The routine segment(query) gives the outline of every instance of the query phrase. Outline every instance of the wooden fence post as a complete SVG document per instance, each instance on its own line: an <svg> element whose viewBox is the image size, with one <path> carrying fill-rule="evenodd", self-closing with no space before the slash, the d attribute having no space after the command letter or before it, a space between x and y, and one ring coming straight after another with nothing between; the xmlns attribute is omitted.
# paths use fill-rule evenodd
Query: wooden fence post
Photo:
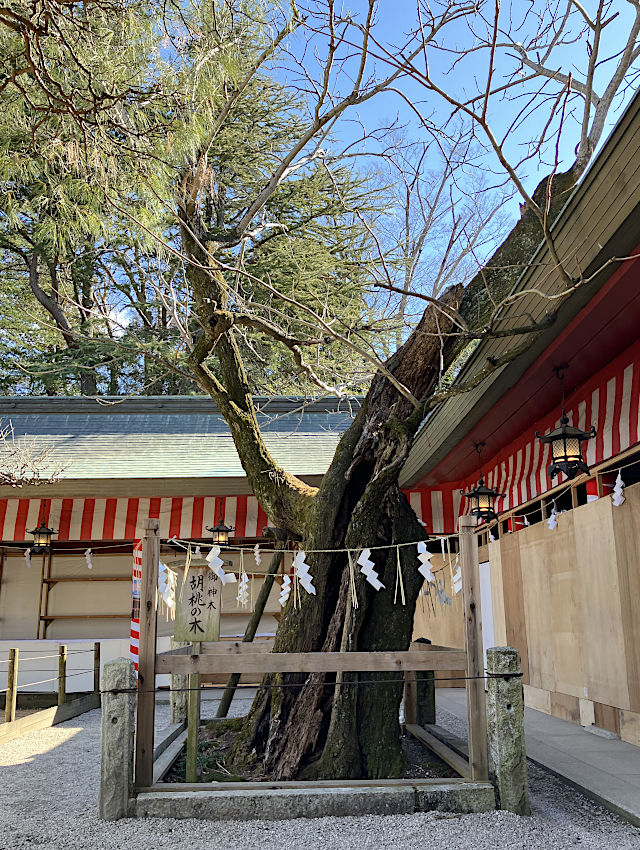
<svg viewBox="0 0 640 850"><path fill-rule="evenodd" d="M404 719L405 725L417 724L417 700L416 671L405 671L404 676Z"/></svg>
<svg viewBox="0 0 640 850"><path fill-rule="evenodd" d="M188 697L187 730L186 759L185 780L189 783L194 783L198 781L197 772L197 741L200 722L200 673L188 674ZM195 642L192 646L192 654L197 656L200 652L200 644Z"/></svg>
<svg viewBox="0 0 640 850"><path fill-rule="evenodd" d="M272 558L254 606L254 610L249 619L242 642L252 642L255 636L269 596L275 580L275 576L282 563L284 555L280 550L284 548L285 542L277 541L275 545L276 549ZM240 680L240 674L234 673L229 678L219 704L216 714L216 718L226 718L238 684Z"/></svg>
<svg viewBox="0 0 640 850"><path fill-rule="evenodd" d="M7 677L7 686L5 708L5 722L8 723L15 720L16 707L18 684L18 668L19 648L13 648L9 650L9 659Z"/></svg>
<svg viewBox="0 0 640 850"><path fill-rule="evenodd" d="M150 787L153 783L154 720L155 708L155 669L157 614L157 583L159 556L158 520L154 518L143 520L144 537L142 543L142 565L138 672L135 783L138 788Z"/></svg>
<svg viewBox="0 0 640 850"><path fill-rule="evenodd" d="M58 705L60 706L64 704L66 700L66 676L67 654L67 645L60 645L59 648L58 683Z"/></svg>
<svg viewBox="0 0 640 850"><path fill-rule="evenodd" d="M434 671L405 671L404 682L404 710L405 724L424 726L436 723L435 698L435 684ZM421 651L420 643L428 645L432 642L420 637L417 641L410 643L409 651Z"/></svg>
<svg viewBox="0 0 640 850"><path fill-rule="evenodd" d="M94 693L99 693L100 689L100 681L101 647L100 642L94 642Z"/></svg>
<svg viewBox="0 0 640 850"><path fill-rule="evenodd" d="M466 657L466 674L468 678L466 683L469 737L469 758L472 780L488 780L487 734L486 709L484 682L484 666L481 615L478 546L475 531L476 519L472 516L462 516L459 520L459 534L463 595L464 627Z"/></svg>

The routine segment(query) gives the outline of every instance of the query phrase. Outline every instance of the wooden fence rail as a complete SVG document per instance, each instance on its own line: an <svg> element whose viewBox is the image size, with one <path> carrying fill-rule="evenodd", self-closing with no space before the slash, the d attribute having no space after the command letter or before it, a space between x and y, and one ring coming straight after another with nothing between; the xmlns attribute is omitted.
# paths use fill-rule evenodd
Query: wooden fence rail
<svg viewBox="0 0 640 850"><path fill-rule="evenodd" d="M466 666L466 653L462 650L437 650L427 653L409 651L367 652L344 652L272 653L265 659L265 654L248 651L236 654L212 653L193 655L158 655L156 659L155 674L170 673L188 674L237 673L303 673L374 672L392 672L442 670L464 670ZM245 644L249 651L252 645Z"/></svg>
<svg viewBox="0 0 640 850"><path fill-rule="evenodd" d="M57 681L57 694L51 693L51 699L56 701L56 706L32 712L23 717L16 719L17 698L19 693L18 677L19 671L19 648L9 648L6 695L5 700L5 722L0 727L0 744L15 740L28 732L41 730L65 721L100 706L99 680L100 662L100 642L94 642L94 648L86 653L93 652L93 692L79 696L71 697L67 692L67 666L68 656L67 645L59 644L57 657L58 665L57 674L52 670L51 682ZM40 660L23 657L26 662ZM30 687L27 683L23 688Z"/></svg>

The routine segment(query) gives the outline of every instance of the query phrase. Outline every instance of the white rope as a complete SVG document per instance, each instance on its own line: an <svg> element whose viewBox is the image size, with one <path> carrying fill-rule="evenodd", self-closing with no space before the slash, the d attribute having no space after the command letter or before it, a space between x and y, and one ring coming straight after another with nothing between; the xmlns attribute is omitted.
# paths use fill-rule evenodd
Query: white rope
<svg viewBox="0 0 640 850"><path fill-rule="evenodd" d="M370 551L377 551L393 549L397 549L403 547L416 547L419 542L425 542L423 537L423 540L364 547L360 547L353 549L346 548L324 549L305 549L305 554L327 554L354 553L363 551L367 549ZM229 553L253 553L255 549L240 546L230 545L224 545L223 551ZM448 535L429 535L429 540L433 541L440 540L443 547L451 539L458 539L458 532ZM165 541L179 546L186 550L188 546L192 545L191 541L183 540L173 537ZM297 549L278 549L277 551L286 554L296 555L301 550Z"/></svg>

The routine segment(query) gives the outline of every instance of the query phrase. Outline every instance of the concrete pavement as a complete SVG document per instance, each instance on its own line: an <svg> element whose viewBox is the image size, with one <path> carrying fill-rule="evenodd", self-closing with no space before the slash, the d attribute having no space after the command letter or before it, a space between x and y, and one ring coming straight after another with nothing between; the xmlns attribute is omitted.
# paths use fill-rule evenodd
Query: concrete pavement
<svg viewBox="0 0 640 850"><path fill-rule="evenodd" d="M601 736L574 724L526 707L525 712L525 731L527 755L530 760L550 771L602 805L626 818L640 827L640 748L614 738ZM466 698L464 689L438 689L436 693L437 707L445 710L461 720L466 721Z"/></svg>

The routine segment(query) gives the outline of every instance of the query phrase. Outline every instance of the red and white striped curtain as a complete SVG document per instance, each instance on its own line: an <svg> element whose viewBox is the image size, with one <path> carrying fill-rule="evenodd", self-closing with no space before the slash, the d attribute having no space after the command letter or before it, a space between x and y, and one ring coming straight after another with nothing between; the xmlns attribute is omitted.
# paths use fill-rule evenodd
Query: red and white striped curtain
<svg viewBox="0 0 640 850"><path fill-rule="evenodd" d="M255 497L246 495L221 497L114 498L22 499L0 499L0 541L26 541L30 539L29 530L35 528L41 519L56 531L54 541L85 541L116 540L131 541L143 537L142 522L148 518L159 518L159 537L166 538L174 536L183 539L200 539L212 536L205 528L214 526L222 515L226 525L234 528L236 537L259 537L268 522L267 516Z"/></svg>
<svg viewBox="0 0 640 850"><path fill-rule="evenodd" d="M130 636L130 656L134 663L136 676L138 671L139 647L140 617L141 586L142 580L142 540L135 545L133 552L132 587L132 606Z"/></svg>
<svg viewBox="0 0 640 850"><path fill-rule="evenodd" d="M594 424L598 435L586 443L586 461L589 466L603 463L640 442L640 341L594 375L566 399L566 411L571 424L585 430ZM562 475L551 481L546 473L550 464L550 445L541 443L535 436L535 432L546 433L559 425L560 412L559 405L531 426L525 433L483 464L486 485L506 494L504 498L496 500L495 509L498 514L513 509L544 494L566 478ZM408 493L411 504L418 517L431 533L452 533L456 531L458 517L469 510L459 490L468 491L478 481L476 475L427 490L417 489ZM588 482L588 499L597 496L594 482Z"/></svg>
<svg viewBox="0 0 640 850"><path fill-rule="evenodd" d="M205 526L214 526L222 514L225 524L235 528L235 537L259 537L269 520L254 495L217 497L18 499L0 499L0 541L29 541L29 529L35 528L41 519L57 532L54 541L133 541L143 537L142 521L148 518L159 518L160 538L205 539L210 535ZM615 458L619 453L640 442L640 341L593 376L566 399L566 411L571 422L584 430L595 424L597 436L586 444L586 460L590 466ZM525 433L483 464L486 482L506 496L496 501L496 512L508 511L542 495L564 479L562 475L553 482L547 476L551 448L535 438L535 431L548 432L560 422L558 405L544 417L530 426ZM407 494L418 517L430 533L454 533L458 516L469 509L459 491L467 491L477 481L474 475L461 481L443 483L433 488L411 490Z"/></svg>

